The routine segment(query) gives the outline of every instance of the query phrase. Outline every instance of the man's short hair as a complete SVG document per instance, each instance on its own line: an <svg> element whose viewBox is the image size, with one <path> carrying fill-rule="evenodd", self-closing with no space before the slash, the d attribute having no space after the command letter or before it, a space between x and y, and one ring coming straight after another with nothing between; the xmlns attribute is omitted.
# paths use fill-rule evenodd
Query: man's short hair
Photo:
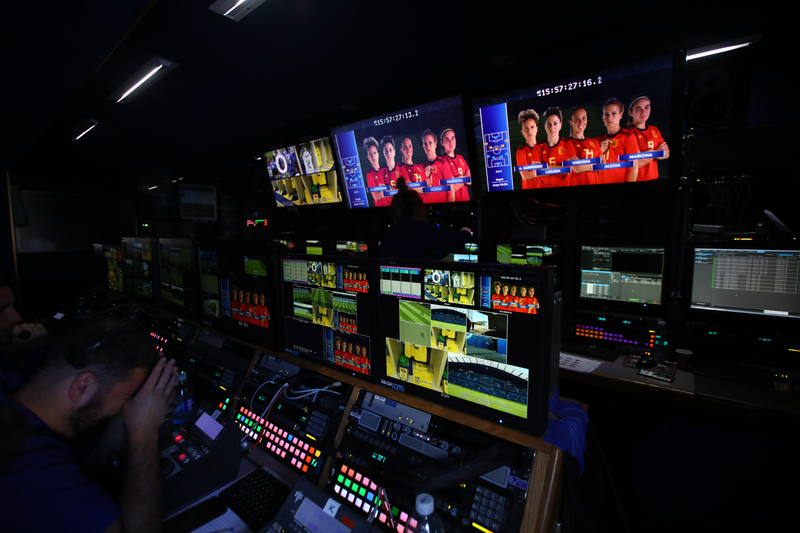
<svg viewBox="0 0 800 533"><path fill-rule="evenodd" d="M131 369L143 368L148 376L161 356L141 325L133 321L119 317L100 316L87 318L78 322L74 327L51 336L42 364L37 371L37 378L41 377L48 381L55 382L82 372L91 372L97 376L100 392L104 394L126 378ZM85 359L86 365L78 369L67 359L67 354ZM99 345L91 349L99 341Z"/></svg>
<svg viewBox="0 0 800 533"><path fill-rule="evenodd" d="M527 120L532 119L538 123L539 117L538 113L536 113L534 109L528 109L520 112L518 116L518 121L520 125L524 125Z"/></svg>

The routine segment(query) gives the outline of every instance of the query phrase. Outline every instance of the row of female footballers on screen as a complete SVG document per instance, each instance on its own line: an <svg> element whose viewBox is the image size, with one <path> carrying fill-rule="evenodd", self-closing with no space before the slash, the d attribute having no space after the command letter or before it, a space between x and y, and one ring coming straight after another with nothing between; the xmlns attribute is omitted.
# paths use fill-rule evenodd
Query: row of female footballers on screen
<svg viewBox="0 0 800 533"><path fill-rule="evenodd" d="M231 299L230 303L232 318L250 324L265 328L269 327L268 322L270 318L265 302L265 294L253 292L253 303L251 303L251 295L249 291L232 286L231 291Z"/></svg>
<svg viewBox="0 0 800 533"><path fill-rule="evenodd" d="M625 109L623 104L615 98L611 98L604 104L602 117L607 133L597 138L586 138L584 134L588 121L586 109L579 106L572 110L569 117L570 138L560 137L563 119L561 110L556 107L547 108L543 117L548 139L542 143L536 143L539 116L532 108L519 112L518 120L525 143L516 150L516 166L523 166L541 163L550 168L561 167L563 161L600 158L602 163L617 163L620 155L654 151L664 151L663 159L669 158L669 148L657 127L647 125L651 110L651 99L643 94L632 99L628 107L628 128L623 128L620 123ZM597 170L592 170L592 164L573 166L570 173L536 176L536 170L521 171L523 189L649 181L659 178L657 163L653 158L634 160L632 167Z"/></svg>
<svg viewBox="0 0 800 533"><path fill-rule="evenodd" d="M499 282L494 282L494 290L491 299L493 309L530 314L537 314L539 306L538 299L534 296L535 292L534 287L521 286L517 295L517 285L502 284Z"/></svg>
<svg viewBox="0 0 800 533"><path fill-rule="evenodd" d="M337 323L337 329L343 332L348 333L357 333L357 324L355 318L349 318L344 316L343 314L339 313Z"/></svg>
<svg viewBox="0 0 800 533"><path fill-rule="evenodd" d="M362 374L370 375L370 363L367 354L367 347L362 345L354 344L353 342L344 340L337 336L334 341L334 362L337 366L341 366Z"/></svg>
<svg viewBox="0 0 800 533"><path fill-rule="evenodd" d="M461 202L470 200L467 185L471 183L471 172L464 156L455 153L456 145L455 132L450 128L444 128L438 137L432 130L426 129L421 136L421 143L426 159L422 164L413 162L414 146L410 135L400 137L401 162L397 164L395 142L391 136L384 136L380 143L373 137L368 137L363 141L370 167L366 177L368 189L385 187L389 190L397 190L396 182L399 177L403 177L407 184L424 183L426 187L449 186L448 190L433 192L423 192L416 188L425 203ZM390 206L392 197L382 191L370 191L375 206ZM463 178L463 183L441 183L456 178ZM439 155L439 141L443 148L443 154ZM379 165L381 154L384 160L384 166Z"/></svg>
<svg viewBox="0 0 800 533"><path fill-rule="evenodd" d="M344 277L343 282L343 288L350 291L367 293L369 289L369 286L366 273L360 272L356 272L345 270L343 274Z"/></svg>

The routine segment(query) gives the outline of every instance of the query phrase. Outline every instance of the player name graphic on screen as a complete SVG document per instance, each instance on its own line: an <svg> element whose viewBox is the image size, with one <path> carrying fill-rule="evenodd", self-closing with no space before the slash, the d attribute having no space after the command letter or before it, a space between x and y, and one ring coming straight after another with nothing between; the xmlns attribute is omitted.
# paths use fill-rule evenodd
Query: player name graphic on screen
<svg viewBox="0 0 800 533"><path fill-rule="evenodd" d="M487 190L491 192L586 185L649 181L668 178L670 125L672 110L671 100L673 60L670 54L629 64L576 75L552 82L474 100L473 107L480 117L480 126L476 127L475 139L482 148Z"/></svg>

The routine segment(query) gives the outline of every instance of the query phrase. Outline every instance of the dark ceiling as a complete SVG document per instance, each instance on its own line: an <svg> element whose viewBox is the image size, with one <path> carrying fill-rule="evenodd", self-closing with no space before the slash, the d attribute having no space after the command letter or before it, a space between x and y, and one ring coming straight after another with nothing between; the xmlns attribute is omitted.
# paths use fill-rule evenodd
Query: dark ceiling
<svg viewBox="0 0 800 533"><path fill-rule="evenodd" d="M127 0L123 2L84 0L80 2L2 2L3 116L1 134L3 169L23 173L52 172L58 169L140 172L155 169L211 150L239 156L281 141L280 130L288 125L340 111L347 104L358 104L412 85L418 91L430 79L432 92L458 94L463 78L490 68L502 79L502 65L525 65L533 76L565 64L581 67L600 61L608 64L615 54L650 45L659 51L700 46L759 31L759 14L718 13L714 7L688 10L684 1L638 12L589 13L566 5L513 1L478 2L311 0L267 0L239 23L226 19L208 9L214 0ZM126 104L117 104L107 97L154 55L178 62L179 66ZM102 124L79 141L68 141L64 135L83 118L100 119Z"/></svg>

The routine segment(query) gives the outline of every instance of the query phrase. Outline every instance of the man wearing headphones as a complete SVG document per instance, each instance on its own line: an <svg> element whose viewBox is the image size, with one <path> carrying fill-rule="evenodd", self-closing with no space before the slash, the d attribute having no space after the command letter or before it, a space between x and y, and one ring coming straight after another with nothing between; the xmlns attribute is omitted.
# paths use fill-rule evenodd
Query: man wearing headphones
<svg viewBox="0 0 800 533"><path fill-rule="evenodd" d="M42 363L33 376L18 390L7 397L0 380L0 407L14 409L24 419L25 435L21 448L0 473L0 515L8 531L110 532L159 531L162 519L159 459L157 453L157 432L167 413L177 378L176 364L161 357L139 325L122 319L103 317L98 320L83 319L72 332L51 338ZM79 438L120 412L127 428L124 474L119 501L115 500L87 475L82 463L85 458L85 442Z"/></svg>

